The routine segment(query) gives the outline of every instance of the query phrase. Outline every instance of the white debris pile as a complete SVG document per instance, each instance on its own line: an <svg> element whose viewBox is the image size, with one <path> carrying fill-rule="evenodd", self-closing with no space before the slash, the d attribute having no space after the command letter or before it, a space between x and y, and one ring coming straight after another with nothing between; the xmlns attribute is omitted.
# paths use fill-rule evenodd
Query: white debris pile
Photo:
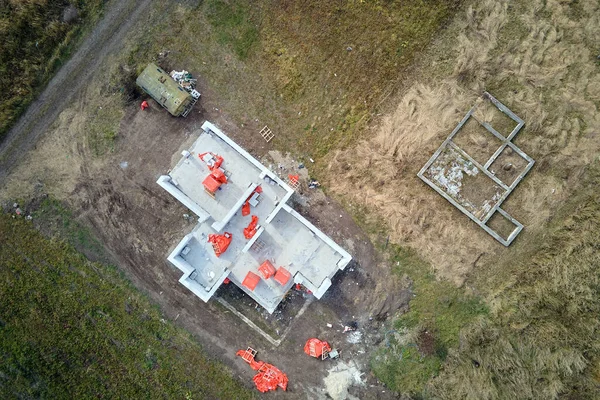
<svg viewBox="0 0 600 400"><path fill-rule="evenodd" d="M328 370L328 375L324 379L324 381L328 395L334 400L356 399L349 394L348 390L351 386L358 385L363 386L365 383L362 377L364 374L358 368L355 361L351 360L345 363L341 361Z"/></svg>
<svg viewBox="0 0 600 400"><path fill-rule="evenodd" d="M428 172L432 180L438 183L440 187L445 189L448 194L453 197L458 198L462 186L463 172L470 176L474 176L479 173L479 169L471 162L465 159L453 149L448 148L445 152L441 154L431 166Z"/></svg>
<svg viewBox="0 0 600 400"><path fill-rule="evenodd" d="M356 330L349 333L346 338L347 342L351 344L356 344L361 343L362 339L362 334L360 331Z"/></svg>
<svg viewBox="0 0 600 400"><path fill-rule="evenodd" d="M170 75L181 87L191 94L193 98L197 100L201 94L195 89L197 81L198 80L193 78L192 74L185 70L178 71L172 70Z"/></svg>

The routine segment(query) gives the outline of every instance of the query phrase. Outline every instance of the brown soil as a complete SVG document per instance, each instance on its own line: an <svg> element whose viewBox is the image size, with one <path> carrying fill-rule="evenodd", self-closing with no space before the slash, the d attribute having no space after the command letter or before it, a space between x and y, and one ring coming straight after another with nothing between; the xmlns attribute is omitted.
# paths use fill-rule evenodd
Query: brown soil
<svg viewBox="0 0 600 400"><path fill-rule="evenodd" d="M428 330L424 328L419 334L416 340L419 350L424 356L435 354L435 339L432 333Z"/></svg>
<svg viewBox="0 0 600 400"><path fill-rule="evenodd" d="M470 117L457 134L453 137L452 141L468 154L476 161L483 166L487 162L497 149L501 146L502 142L475 119Z"/></svg>
<svg viewBox="0 0 600 400"><path fill-rule="evenodd" d="M528 165L527 161L511 148L510 147L506 147L494 162L490 165L489 170L492 173L508 186L510 186L514 181L524 170Z"/></svg>
<svg viewBox="0 0 600 400"><path fill-rule="evenodd" d="M496 212L489 220L486 225L487 225L501 236L502 238L507 239L509 235L513 232L516 227L510 220L506 219L503 215L498 212Z"/></svg>
<svg viewBox="0 0 600 400"><path fill-rule="evenodd" d="M181 150L189 146L198 135L194 128L206 119L218 122L234 140L253 151L256 156L266 155L255 150L269 147L253 139L253 133L224 123L220 113L199 108L186 119L171 117L153 101L149 110L142 112L135 103L127 107L118 132L116 151L107 155L105 162L96 162L90 148L84 144L73 145L71 157L46 161L44 169L33 169L34 174L23 172L25 166L17 168L18 181L12 180L7 190L26 192L36 182L46 182L66 165L79 168L64 184L55 186L55 195L65 196L77 219L90 226L131 281L160 305L166 317L185 327L198 339L209 354L229 365L250 387L253 371L234 354L239 349L251 346L259 350L259 359L273 363L287 373L291 383L286 397L299 398L310 392L322 398L323 378L334 361L317 362L306 357L302 351L304 342L311 337L319 337L330 342L341 351L342 359L355 359L364 373L368 371L368 349L382 340L384 329L380 329L382 323L400 308L406 309L410 296L394 296L383 305L388 293L401 292L404 286L393 279L380 279L387 269L379 259L369 240L340 205L328 198L319 190L304 189L304 194L296 196L299 211L350 252L355 259L345 270L334 277L333 286L321 300L311 303L301 317L295 317L308 295L292 292L288 301L272 316L256 308L253 301L232 285L221 289L220 294L275 338L287 327L292 326L283 343L276 349L234 315L214 301L205 304L177 282L181 273L166 261L167 252L194 226L182 215L190 212L155 183L158 176L167 172L179 157ZM377 382L351 389L362 397L386 398ZM363 336L361 343L349 343L342 327L355 320ZM47 142L68 142L69 129L56 129L41 142L39 154ZM72 179L74 183L72 191L66 192ZM64 123L73 123L72 119L64 117ZM39 183L37 188L43 191L44 185ZM36 159L37 150L29 158ZM127 162L126 169L121 166L123 161Z"/></svg>

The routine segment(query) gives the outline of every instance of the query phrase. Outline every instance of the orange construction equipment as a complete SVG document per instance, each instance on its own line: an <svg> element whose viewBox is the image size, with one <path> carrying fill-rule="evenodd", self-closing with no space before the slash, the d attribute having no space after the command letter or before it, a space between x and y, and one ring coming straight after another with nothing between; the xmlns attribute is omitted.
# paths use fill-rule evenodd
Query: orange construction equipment
<svg viewBox="0 0 600 400"><path fill-rule="evenodd" d="M220 168L220 167L224 160L222 156L215 154L211 152L207 152L199 154L199 158L206 163L209 169L209 170L213 171Z"/></svg>
<svg viewBox="0 0 600 400"><path fill-rule="evenodd" d="M285 391L287 389L288 381L287 375L274 366L262 361L256 361L255 358L257 351L249 347L245 350L240 350L235 354L241 357L250 365L252 369L258 371L258 372L253 379L258 390L263 393L270 391L274 391L279 387Z"/></svg>
<svg viewBox="0 0 600 400"><path fill-rule="evenodd" d="M217 257L219 257L226 251L232 240L232 234L225 231L223 235L213 234L209 234L208 239L208 243L212 243L214 251Z"/></svg>
<svg viewBox="0 0 600 400"><path fill-rule="evenodd" d="M254 291L254 290L260 281L260 276L250 271L249 271L244 279L242 283L242 285L246 287L252 291Z"/></svg>
<svg viewBox="0 0 600 400"><path fill-rule="evenodd" d="M242 207L242 216L246 216L250 214L251 211L250 206L251 206L250 202L252 197L257 193L259 194L263 192L263 190L261 186L260 185L255 188L255 189L250 195L244 203Z"/></svg>
<svg viewBox="0 0 600 400"><path fill-rule="evenodd" d="M252 215L252 219L250 223L247 227L243 229L244 236L246 239L250 239L256 234L257 230L258 218L256 215Z"/></svg>
<svg viewBox="0 0 600 400"><path fill-rule="evenodd" d="M276 272L274 276L274 280L278 282L278 283L285 286L291 277L291 275L289 271L282 267L279 267Z"/></svg>
<svg viewBox="0 0 600 400"><path fill-rule="evenodd" d="M213 169L211 174L207 176L203 182L206 191L210 192L214 196L215 192L218 190L221 185L227 183L227 178L223 172L219 169Z"/></svg>
<svg viewBox="0 0 600 400"><path fill-rule="evenodd" d="M249 201L247 201L243 204L242 209L242 216L246 216L250 214L251 210Z"/></svg>
<svg viewBox="0 0 600 400"><path fill-rule="evenodd" d="M308 355L317 358L325 359L329 357L329 353L332 350L330 346L327 341L322 341L316 338L310 338L306 343L304 348L304 352Z"/></svg>
<svg viewBox="0 0 600 400"><path fill-rule="evenodd" d="M274 275L276 271L275 268L269 260L266 260L260 265L258 269L264 279L268 279Z"/></svg>

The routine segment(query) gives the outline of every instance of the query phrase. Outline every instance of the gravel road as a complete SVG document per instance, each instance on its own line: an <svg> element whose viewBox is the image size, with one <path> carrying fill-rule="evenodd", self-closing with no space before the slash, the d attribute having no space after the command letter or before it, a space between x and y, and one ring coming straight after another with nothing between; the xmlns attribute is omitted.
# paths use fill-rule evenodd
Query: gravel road
<svg viewBox="0 0 600 400"><path fill-rule="evenodd" d="M51 125L59 115L94 74L105 57L112 52L118 49L130 29L147 11L154 0L116 0L107 4L103 17L81 44L72 56L59 70L36 100L30 106L0 144L0 186L2 184L22 155L32 148L40 137Z"/></svg>

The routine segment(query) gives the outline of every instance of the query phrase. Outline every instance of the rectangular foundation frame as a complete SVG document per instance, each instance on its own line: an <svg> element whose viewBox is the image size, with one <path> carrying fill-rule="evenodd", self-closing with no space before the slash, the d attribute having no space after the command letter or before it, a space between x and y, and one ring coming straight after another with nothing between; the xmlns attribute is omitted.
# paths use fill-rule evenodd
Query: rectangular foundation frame
<svg viewBox="0 0 600 400"><path fill-rule="evenodd" d="M535 161L514 144L512 140L524 125L524 121L491 95L485 91L481 99L490 101L501 112L514 121L517 125L506 138L493 128L489 123L477 120L473 114L477 108L477 104L468 112L420 171L417 176L453 205L465 214L504 246L509 246L521 231L523 229L523 225L500 207L533 166ZM424 175L446 148L451 148L455 150L463 157L470 162L495 183L505 190L504 192L491 209L480 219L460 204L437 184ZM452 140L470 118L474 118L490 133L502 142L498 148L483 166L476 161ZM505 184L488 169L508 146L526 161L527 165L510 185ZM516 226L506 239L491 228L487 223L496 211Z"/></svg>

